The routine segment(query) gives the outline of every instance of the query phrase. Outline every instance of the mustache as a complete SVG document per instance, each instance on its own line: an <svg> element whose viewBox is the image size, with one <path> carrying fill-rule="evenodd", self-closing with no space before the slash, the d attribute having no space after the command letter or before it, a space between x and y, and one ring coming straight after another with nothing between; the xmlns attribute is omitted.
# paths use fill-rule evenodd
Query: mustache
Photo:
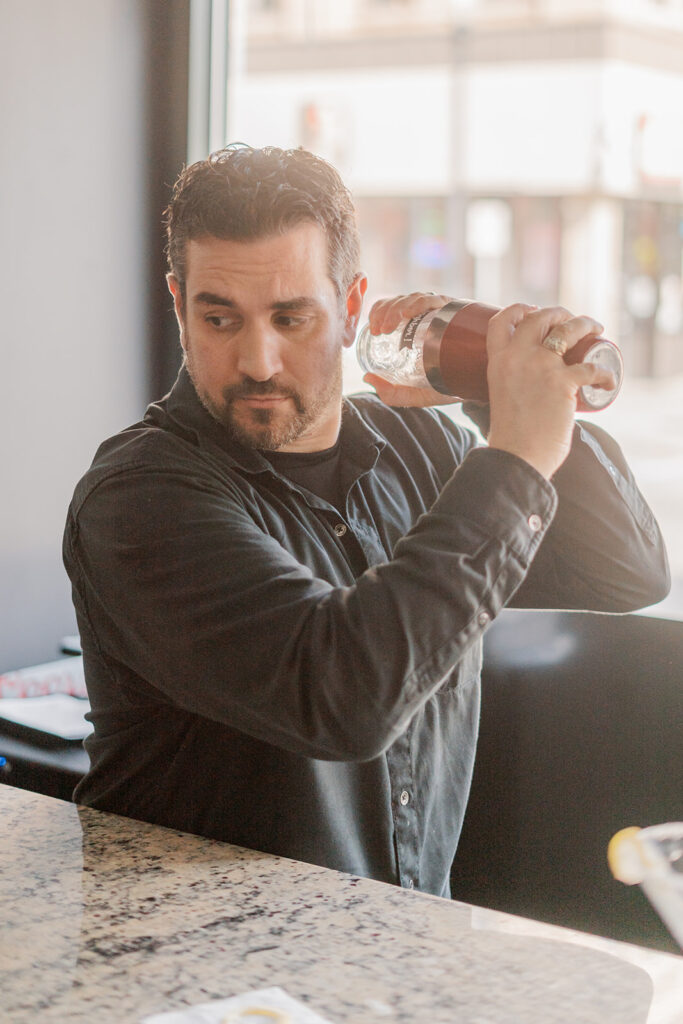
<svg viewBox="0 0 683 1024"><path fill-rule="evenodd" d="M304 412L303 400L295 389L281 385L273 378L263 381L258 381L246 376L240 383L224 387L222 394L227 405L241 398L272 396L292 398L298 412Z"/></svg>

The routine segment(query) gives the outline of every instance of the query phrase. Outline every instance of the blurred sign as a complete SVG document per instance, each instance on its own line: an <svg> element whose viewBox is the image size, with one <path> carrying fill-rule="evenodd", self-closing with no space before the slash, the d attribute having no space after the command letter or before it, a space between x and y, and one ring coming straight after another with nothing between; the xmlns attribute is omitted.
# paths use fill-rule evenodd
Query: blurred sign
<svg viewBox="0 0 683 1024"><path fill-rule="evenodd" d="M683 135L680 129L680 111L676 110L674 117L663 113L647 113L640 116L637 123L637 149L638 167L642 181L657 184L677 184L683 182Z"/></svg>

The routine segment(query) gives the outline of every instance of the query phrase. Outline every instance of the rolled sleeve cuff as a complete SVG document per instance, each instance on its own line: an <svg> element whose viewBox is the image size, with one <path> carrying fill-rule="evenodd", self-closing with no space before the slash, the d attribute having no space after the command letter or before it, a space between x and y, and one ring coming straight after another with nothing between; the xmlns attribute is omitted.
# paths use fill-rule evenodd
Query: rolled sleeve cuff
<svg viewBox="0 0 683 1024"><path fill-rule="evenodd" d="M558 500L555 487L528 463L514 454L495 449L479 448L469 453L454 475L458 482L457 488L445 488L437 504L452 505L452 514L474 521L485 535L496 538L514 552L523 564L529 564L553 519L557 508Z"/></svg>

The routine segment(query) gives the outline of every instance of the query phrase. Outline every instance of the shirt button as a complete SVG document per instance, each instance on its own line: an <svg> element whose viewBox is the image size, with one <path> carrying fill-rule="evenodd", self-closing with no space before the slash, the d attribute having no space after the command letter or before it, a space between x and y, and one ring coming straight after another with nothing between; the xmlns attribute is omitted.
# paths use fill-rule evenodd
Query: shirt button
<svg viewBox="0 0 683 1024"><path fill-rule="evenodd" d="M543 525L543 522L541 518L538 514L532 514L527 518L528 525L532 532L537 532L541 530Z"/></svg>
<svg viewBox="0 0 683 1024"><path fill-rule="evenodd" d="M402 806L406 806L409 802L410 798L410 794L405 790L403 790L400 795L400 802Z"/></svg>
<svg viewBox="0 0 683 1024"><path fill-rule="evenodd" d="M480 627L484 627L489 623L490 619L490 615L485 611L480 611L477 617L477 621Z"/></svg>
<svg viewBox="0 0 683 1024"><path fill-rule="evenodd" d="M347 530L347 526L342 523L338 523L333 528L335 533L337 537L341 538L346 534Z"/></svg>

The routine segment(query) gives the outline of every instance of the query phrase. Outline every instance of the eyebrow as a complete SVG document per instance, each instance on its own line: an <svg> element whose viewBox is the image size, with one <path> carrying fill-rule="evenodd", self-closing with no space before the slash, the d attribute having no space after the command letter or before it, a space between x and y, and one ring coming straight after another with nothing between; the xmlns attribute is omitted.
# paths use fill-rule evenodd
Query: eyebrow
<svg viewBox="0 0 683 1024"><path fill-rule="evenodd" d="M201 304L208 305L217 305L229 308L234 308L235 304L233 301L223 296L210 292L203 291L194 296L194 301Z"/></svg>
<svg viewBox="0 0 683 1024"><path fill-rule="evenodd" d="M300 296L287 300L282 300L272 303L271 309L275 310L290 311L296 311L317 306L318 304L316 300L312 298L304 296ZM227 297L211 292L204 291L197 293L194 297L194 301L198 304L219 306L232 309L237 308L237 303Z"/></svg>

